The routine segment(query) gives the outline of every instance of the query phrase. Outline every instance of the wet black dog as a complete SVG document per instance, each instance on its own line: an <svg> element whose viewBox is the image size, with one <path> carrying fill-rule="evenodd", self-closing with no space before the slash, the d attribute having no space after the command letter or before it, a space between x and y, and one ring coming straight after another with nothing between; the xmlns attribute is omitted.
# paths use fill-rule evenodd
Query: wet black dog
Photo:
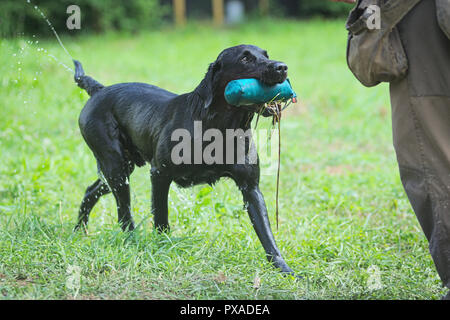
<svg viewBox="0 0 450 320"><path fill-rule="evenodd" d="M172 181L183 187L205 183L212 184L224 176L234 180L241 191L252 223L270 261L284 273L293 273L283 259L273 237L263 196L259 188L259 162L232 163L192 164L187 163L175 164L172 160L172 149L177 142L171 140L175 129L186 129L191 135L191 141L194 146L194 121L201 121L202 130L213 129L219 130L225 137L227 129L248 131L253 114L262 110L263 105L237 107L229 105L224 98L224 90L229 81L244 78L256 78L267 84L283 83L287 76L287 66L283 63L269 59L266 51L255 46L241 45L225 49L210 66L204 78L195 90L186 94L178 95L148 84L138 83L123 83L105 87L90 77L85 75L80 63L75 61L75 80L79 86L87 91L91 97L80 114L79 124L82 135L95 156L101 178L88 187L80 208L77 229L87 225L89 213L100 197L112 191L117 203L119 221L124 230L134 230L134 224L130 212L130 190L128 179L135 165L142 166L147 162L151 164L152 200L152 211L154 215L154 226L159 230L169 229L168 218L168 191ZM246 161L249 148L248 142L246 147ZM227 157L227 147L222 157Z"/></svg>

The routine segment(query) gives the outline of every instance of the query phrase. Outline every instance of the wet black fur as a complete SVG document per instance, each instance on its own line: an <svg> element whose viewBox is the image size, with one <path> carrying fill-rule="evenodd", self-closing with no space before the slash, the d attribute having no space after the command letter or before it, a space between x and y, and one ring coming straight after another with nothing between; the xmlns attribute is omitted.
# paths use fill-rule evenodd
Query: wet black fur
<svg viewBox="0 0 450 320"><path fill-rule="evenodd" d="M251 121L255 113L261 111L262 105L239 107L229 105L224 98L224 90L227 83L232 80L244 78L257 78L268 84L282 83L287 77L287 69L286 64L268 59L266 51L254 46L242 45L225 49L210 66L204 78L195 90L189 93L178 95L152 85L141 83L121 83L105 87L94 79L85 75L80 63L75 61L75 80L79 86L87 91L91 96L80 114L79 124L82 135L97 160L99 172L103 179L99 179L88 187L80 208L77 229L81 227L86 228L90 211L101 196L112 191L116 200L119 220L124 230L134 230L134 224L130 212L130 190L128 180L135 166L144 166L148 161L151 165L152 199L152 212L154 216L154 226L159 230L169 230L167 201L169 188L172 181L183 187L204 183L212 184L224 176L233 179L241 191L252 223L270 261L283 272L293 273L282 258L276 245L271 229L263 196L259 188L260 164L188 164L174 165L171 160L171 149L178 141L171 141L172 132L179 128L187 128L193 138L194 120L202 121L203 132L210 128L219 129L225 137L225 129L249 129Z"/></svg>

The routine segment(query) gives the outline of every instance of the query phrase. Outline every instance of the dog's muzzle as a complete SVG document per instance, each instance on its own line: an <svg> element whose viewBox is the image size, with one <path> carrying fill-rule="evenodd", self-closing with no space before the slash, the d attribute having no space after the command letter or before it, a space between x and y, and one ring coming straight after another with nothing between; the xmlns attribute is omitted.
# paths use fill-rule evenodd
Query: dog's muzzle
<svg viewBox="0 0 450 320"><path fill-rule="evenodd" d="M281 83L285 81L287 77L287 73L288 67L285 63L275 61L269 64L264 72L263 72L261 80L265 83L271 85L273 85L277 83Z"/></svg>

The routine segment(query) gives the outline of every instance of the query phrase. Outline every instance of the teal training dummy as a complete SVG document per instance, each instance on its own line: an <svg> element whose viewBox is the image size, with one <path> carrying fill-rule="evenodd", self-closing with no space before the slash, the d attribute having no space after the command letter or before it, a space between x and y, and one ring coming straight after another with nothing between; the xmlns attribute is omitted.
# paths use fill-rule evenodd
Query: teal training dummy
<svg viewBox="0 0 450 320"><path fill-rule="evenodd" d="M267 85L256 79L240 79L236 80L230 81L226 87L224 93L226 101L230 104L234 106L252 105L257 104L262 104L275 101L280 102L286 102L291 99L296 103L296 95L292 88L288 79L287 79L282 83L271 86Z"/></svg>

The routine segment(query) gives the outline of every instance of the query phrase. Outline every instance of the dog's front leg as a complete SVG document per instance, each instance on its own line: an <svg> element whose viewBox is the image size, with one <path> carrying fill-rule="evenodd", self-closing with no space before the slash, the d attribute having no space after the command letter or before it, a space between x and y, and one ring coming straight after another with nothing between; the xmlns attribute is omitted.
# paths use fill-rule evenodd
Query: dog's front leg
<svg viewBox="0 0 450 320"><path fill-rule="evenodd" d="M257 185L253 187L250 187L241 189L248 213L254 228L260 241L266 253L267 259L271 262L284 273L294 274L293 270L289 267L282 257L280 252L277 246L271 229L265 202L262 194Z"/></svg>
<svg viewBox="0 0 450 320"><path fill-rule="evenodd" d="M154 215L154 226L158 232L163 232L170 230L168 219L168 194L170 186L172 181L169 177L164 175L158 170L152 168L151 172L152 194L152 212Z"/></svg>

